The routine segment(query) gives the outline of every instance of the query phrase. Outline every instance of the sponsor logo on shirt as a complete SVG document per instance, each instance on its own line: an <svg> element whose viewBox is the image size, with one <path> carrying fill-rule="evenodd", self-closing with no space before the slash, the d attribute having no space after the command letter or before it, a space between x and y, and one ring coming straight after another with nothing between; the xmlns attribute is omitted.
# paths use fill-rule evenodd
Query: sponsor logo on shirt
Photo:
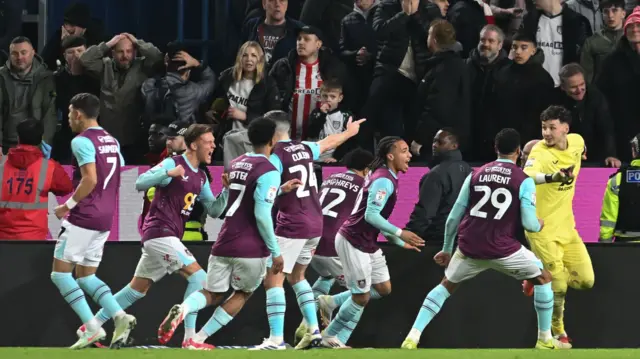
<svg viewBox="0 0 640 359"><path fill-rule="evenodd" d="M387 193L385 189L381 189L376 192L375 200L374 198L374 204L375 204L381 207L382 203L386 197Z"/></svg>
<svg viewBox="0 0 640 359"><path fill-rule="evenodd" d="M532 167L534 163L534 159L528 159L525 164L525 168Z"/></svg>
<svg viewBox="0 0 640 359"><path fill-rule="evenodd" d="M271 186L268 191L265 200L269 203L273 203L277 195L278 190L277 187L273 186Z"/></svg>
<svg viewBox="0 0 640 359"><path fill-rule="evenodd" d="M531 195L531 199L530 197L531 202L535 207L536 203L536 194L534 191Z"/></svg>

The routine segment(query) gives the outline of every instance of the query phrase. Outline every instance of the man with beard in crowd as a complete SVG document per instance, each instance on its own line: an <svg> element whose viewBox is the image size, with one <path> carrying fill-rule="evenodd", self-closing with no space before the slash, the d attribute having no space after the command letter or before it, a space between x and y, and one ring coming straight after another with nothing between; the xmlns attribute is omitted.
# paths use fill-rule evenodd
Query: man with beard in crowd
<svg viewBox="0 0 640 359"><path fill-rule="evenodd" d="M604 20L604 27L586 40L581 53L580 63L584 70L586 79L588 83L592 83L601 70L605 57L615 49L616 45L623 34L622 27L625 19L626 13L624 9L625 4L623 0L605 0L600 3Z"/></svg>
<svg viewBox="0 0 640 359"><path fill-rule="evenodd" d="M140 120L143 108L141 105L141 85L150 75L159 63L164 62L164 54L153 45L137 38L129 33L123 33L114 36L111 40L90 47L80 56L80 61L84 69L90 74L100 79L101 83L101 99L100 125L119 141L121 146L121 152L128 164L140 164L146 150L145 142L141 141Z"/></svg>
<svg viewBox="0 0 640 359"><path fill-rule="evenodd" d="M466 63L470 78L470 91L472 104L471 119L471 130L473 134L471 141L468 159L472 161L486 161L496 155L493 149L494 127L489 125L493 120L490 108L496 73L510 62L503 47L504 35L503 31L495 25L487 25L480 31L480 40L476 49L472 50Z"/></svg>

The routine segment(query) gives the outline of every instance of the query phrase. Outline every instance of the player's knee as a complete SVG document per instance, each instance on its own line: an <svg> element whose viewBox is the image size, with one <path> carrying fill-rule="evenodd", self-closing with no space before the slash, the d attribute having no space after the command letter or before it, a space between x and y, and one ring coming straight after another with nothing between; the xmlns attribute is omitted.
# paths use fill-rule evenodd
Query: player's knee
<svg viewBox="0 0 640 359"><path fill-rule="evenodd" d="M391 282L387 280L387 282L376 285L374 285L374 288L378 294L382 297L384 297L390 295L392 290Z"/></svg>
<svg viewBox="0 0 640 359"><path fill-rule="evenodd" d="M190 283L199 283L203 286L206 280L206 273L202 268L194 273L187 277L187 281Z"/></svg>
<svg viewBox="0 0 640 359"><path fill-rule="evenodd" d="M368 304L370 298L370 294L368 293L365 293L361 294L352 294L352 300L357 304L364 307L365 306Z"/></svg>
<svg viewBox="0 0 640 359"><path fill-rule="evenodd" d="M572 277L568 284L571 288L579 290L584 290L591 289L594 285L595 281L594 277L591 277L587 278L581 278L573 279Z"/></svg>

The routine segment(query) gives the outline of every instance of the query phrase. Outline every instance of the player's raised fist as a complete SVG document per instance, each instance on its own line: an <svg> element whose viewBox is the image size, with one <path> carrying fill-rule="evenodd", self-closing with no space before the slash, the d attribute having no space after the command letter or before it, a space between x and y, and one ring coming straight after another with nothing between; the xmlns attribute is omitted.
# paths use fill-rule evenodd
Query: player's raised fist
<svg viewBox="0 0 640 359"><path fill-rule="evenodd" d="M181 177L183 177L185 173L185 171L181 164L179 165L174 168L168 171L167 170L167 175L172 178Z"/></svg>
<svg viewBox="0 0 640 359"><path fill-rule="evenodd" d="M425 245L425 241L420 237L414 233L410 231L406 230L403 230L400 237L405 243L411 245L409 246L418 247L422 247Z"/></svg>
<svg viewBox="0 0 640 359"><path fill-rule="evenodd" d="M300 179L293 179L289 181L288 181L280 187L282 192L284 193L288 193L296 189L302 185L302 183Z"/></svg>
<svg viewBox="0 0 640 359"><path fill-rule="evenodd" d="M271 270L273 274L278 274L282 272L284 264L284 261L281 255L280 256L272 258L272 263Z"/></svg>
<svg viewBox="0 0 640 359"><path fill-rule="evenodd" d="M447 267L451 259L451 254L446 252L440 251L434 257L434 261L439 265L445 267Z"/></svg>

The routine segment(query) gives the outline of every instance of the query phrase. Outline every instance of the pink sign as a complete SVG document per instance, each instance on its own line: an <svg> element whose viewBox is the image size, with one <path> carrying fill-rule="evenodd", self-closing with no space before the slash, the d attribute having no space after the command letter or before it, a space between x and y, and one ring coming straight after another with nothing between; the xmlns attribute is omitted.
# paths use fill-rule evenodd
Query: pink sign
<svg viewBox="0 0 640 359"><path fill-rule="evenodd" d="M578 177L575 197L573 206L578 230L585 242L596 242L599 234L599 219L603 195L608 177L616 170L600 168L584 168ZM142 210L142 193L135 190L135 182L139 174L147 170L148 166L124 166L121 171L121 185L114 216L114 221L109 239L111 241L139 241L138 220ZM390 219L391 223L401 227L406 224L418 198L419 188L419 181L428 170L424 167L415 167L409 169L408 173L399 175L399 182L398 201ZM53 210L57 205L66 201L68 197L56 197L50 194L49 203L49 234L48 239L56 239L59 233L61 221L55 217ZM212 189L215 193L219 193L221 189L220 177L223 169L221 166L211 166L210 170L213 177ZM208 219L206 229L211 238L215 238L219 232L222 220ZM325 178L330 175L345 169L337 167L325 167L322 172ZM65 166L65 170L71 175L71 166Z"/></svg>

